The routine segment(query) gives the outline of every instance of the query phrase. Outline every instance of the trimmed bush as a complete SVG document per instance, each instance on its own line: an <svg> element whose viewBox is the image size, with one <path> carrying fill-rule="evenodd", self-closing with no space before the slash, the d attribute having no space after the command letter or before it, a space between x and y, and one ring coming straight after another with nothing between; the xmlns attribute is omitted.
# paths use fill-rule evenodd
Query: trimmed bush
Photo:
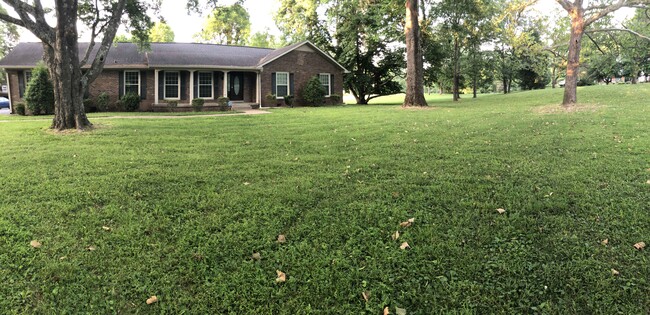
<svg viewBox="0 0 650 315"><path fill-rule="evenodd" d="M101 92L97 98L96 103L97 110L101 112L104 112L108 110L109 98L109 97L108 93L104 92Z"/></svg>
<svg viewBox="0 0 650 315"><path fill-rule="evenodd" d="M319 106L323 104L326 93L318 77L316 75L310 79L302 90L302 98L306 101L308 105L315 106Z"/></svg>
<svg viewBox="0 0 650 315"><path fill-rule="evenodd" d="M139 109L141 98L140 100L140 96L134 93L128 93L124 95L123 95L121 99L122 106L123 106L125 110L129 112L133 112Z"/></svg>
<svg viewBox="0 0 650 315"><path fill-rule="evenodd" d="M31 111L33 115L50 114L54 113L54 89L47 70L43 65L38 65L32 72L32 76L31 80L28 84L25 92L24 99L27 104L27 108Z"/></svg>
<svg viewBox="0 0 650 315"><path fill-rule="evenodd" d="M287 106L292 107L293 107L293 103L295 98L293 95L288 95L284 97L284 101Z"/></svg>
<svg viewBox="0 0 650 315"><path fill-rule="evenodd" d="M84 109L86 113L90 113L96 111L96 107L93 100L89 98L83 100Z"/></svg>
<svg viewBox="0 0 650 315"><path fill-rule="evenodd" d="M220 111L227 111L229 108L229 101L230 101L228 97L219 97L218 99L217 97L217 102Z"/></svg>
<svg viewBox="0 0 650 315"><path fill-rule="evenodd" d="M341 95L336 94L332 94L331 96L330 94L330 98L333 104L341 104L342 100L342 99Z"/></svg>
<svg viewBox="0 0 650 315"><path fill-rule="evenodd" d="M169 101L167 103L168 109L171 113L172 112L178 107L178 102L176 101Z"/></svg>
<svg viewBox="0 0 650 315"><path fill-rule="evenodd" d="M202 111L203 107L205 102L204 99L198 98L194 98L191 103L192 107L195 112L199 112Z"/></svg>
<svg viewBox="0 0 650 315"><path fill-rule="evenodd" d="M17 103L17 105L15 107L16 114L23 116L27 115L26 114L26 107L24 103Z"/></svg>

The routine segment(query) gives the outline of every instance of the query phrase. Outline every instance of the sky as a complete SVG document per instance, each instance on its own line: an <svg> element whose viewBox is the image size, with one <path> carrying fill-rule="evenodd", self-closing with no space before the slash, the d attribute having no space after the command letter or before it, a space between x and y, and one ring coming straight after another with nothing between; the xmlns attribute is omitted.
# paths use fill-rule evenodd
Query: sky
<svg viewBox="0 0 650 315"><path fill-rule="evenodd" d="M210 12L204 12L204 16L199 16L196 14L188 15L185 5L187 1L181 0L164 0L161 9L161 14L174 31L176 42L193 42L193 35L201 31L205 16ZM280 35L273 19L274 13L278 10L279 6L278 0L245 0L244 5L250 14L251 28L251 34L262 31L268 28L273 35ZM536 9L543 14L552 14L553 11L562 8L553 0L539 0ZM21 41L38 41L38 39L28 31L21 29ZM616 20L622 20L632 9L623 9L616 13ZM220 4L229 5L237 0L220 0ZM52 0L43 0L45 6L52 2ZM125 33L123 26L118 33ZM87 40L82 37L82 41Z"/></svg>

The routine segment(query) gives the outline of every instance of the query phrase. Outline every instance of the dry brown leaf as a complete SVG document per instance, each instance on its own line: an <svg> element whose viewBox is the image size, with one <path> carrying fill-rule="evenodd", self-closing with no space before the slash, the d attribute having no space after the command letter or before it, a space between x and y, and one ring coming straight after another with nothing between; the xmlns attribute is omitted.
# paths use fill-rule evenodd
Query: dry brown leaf
<svg viewBox="0 0 650 315"><path fill-rule="evenodd" d="M244 181L243 185L247 186L251 184L249 182L245 182Z"/></svg>
<svg viewBox="0 0 650 315"><path fill-rule="evenodd" d="M646 184L650 184L650 180L649 179L646 183Z"/></svg>
<svg viewBox="0 0 650 315"><path fill-rule="evenodd" d="M158 300L157 296L153 295L155 296L152 296L146 300L146 304L150 305L158 302Z"/></svg>
<svg viewBox="0 0 650 315"><path fill-rule="evenodd" d="M391 236L393 240L397 240L400 236L399 230L398 232L397 230L394 234L391 235L393 236Z"/></svg>
<svg viewBox="0 0 650 315"><path fill-rule="evenodd" d="M499 208L495 210L500 214L504 214L506 211L506 210L502 208Z"/></svg>
<svg viewBox="0 0 650 315"><path fill-rule="evenodd" d="M646 247L646 243L644 242L639 242L635 244L634 243L634 247L638 250L641 250L645 248Z"/></svg>
<svg viewBox="0 0 650 315"><path fill-rule="evenodd" d="M362 296L366 303L367 302L368 302L370 298L370 293L371 295L370 291L363 291L362 294Z"/></svg>
<svg viewBox="0 0 650 315"><path fill-rule="evenodd" d="M89 246L86 248L88 251L95 251L97 249L96 246L91 246L93 245Z"/></svg>
<svg viewBox="0 0 650 315"><path fill-rule="evenodd" d="M278 234L277 241L279 243L284 243L286 242L286 238L285 235L281 234L279 236Z"/></svg>
<svg viewBox="0 0 650 315"><path fill-rule="evenodd" d="M400 246L400 249L404 250L408 248L411 248L409 244L407 242L403 242Z"/></svg>
<svg viewBox="0 0 650 315"><path fill-rule="evenodd" d="M400 307L395 307L396 315L405 315L407 314L406 309L398 308Z"/></svg>
<svg viewBox="0 0 650 315"><path fill-rule="evenodd" d="M615 269L612 268L611 271L612 275L616 276L620 275L620 272Z"/></svg>
<svg viewBox="0 0 650 315"><path fill-rule="evenodd" d="M277 283L281 283L286 281L286 274L283 272L279 270L276 270L277 275L276 282Z"/></svg>
<svg viewBox="0 0 650 315"><path fill-rule="evenodd" d="M386 306L383 311L383 315L389 315L390 313L389 308L390 307Z"/></svg>
<svg viewBox="0 0 650 315"><path fill-rule="evenodd" d="M413 218L411 218L406 221L400 223L400 227L409 227L413 224L415 219Z"/></svg>
<svg viewBox="0 0 650 315"><path fill-rule="evenodd" d="M30 243L30 247L31 246L34 248L39 248L43 245L38 241L36 240L32 240Z"/></svg>
<svg viewBox="0 0 650 315"><path fill-rule="evenodd" d="M606 246L607 246L609 241L607 240L609 239L603 239L605 240L601 241L601 245Z"/></svg>
<svg viewBox="0 0 650 315"><path fill-rule="evenodd" d="M259 260L257 261L261 260L261 254L257 252L256 252L252 254L252 259L255 260Z"/></svg>
<svg viewBox="0 0 650 315"><path fill-rule="evenodd" d="M107 226L102 226L102 229L106 231L111 231L111 228Z"/></svg>

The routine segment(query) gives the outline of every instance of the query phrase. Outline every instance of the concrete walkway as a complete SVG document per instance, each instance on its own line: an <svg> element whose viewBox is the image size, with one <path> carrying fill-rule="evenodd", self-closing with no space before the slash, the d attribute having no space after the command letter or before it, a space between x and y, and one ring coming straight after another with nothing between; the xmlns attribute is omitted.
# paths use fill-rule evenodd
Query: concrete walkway
<svg viewBox="0 0 650 315"><path fill-rule="evenodd" d="M245 115L253 115L270 114L271 112L263 110L257 109L244 109L241 113L225 114L209 114L201 115L203 114L191 115L153 115L131 116L123 116L115 115L117 116L97 117L89 117L89 120L93 121L94 120L117 119L176 119L193 118L216 117L240 116ZM0 120L0 123L19 122L49 121L52 119L28 119L20 120Z"/></svg>

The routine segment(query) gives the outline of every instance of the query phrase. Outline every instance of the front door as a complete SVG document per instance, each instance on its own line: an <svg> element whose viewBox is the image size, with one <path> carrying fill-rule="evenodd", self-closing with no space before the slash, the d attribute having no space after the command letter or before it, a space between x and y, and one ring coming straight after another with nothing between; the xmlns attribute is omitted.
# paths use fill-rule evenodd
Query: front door
<svg viewBox="0 0 650 315"><path fill-rule="evenodd" d="M230 100L237 101L243 101L244 99L243 90L244 92L244 86L243 73L237 72L230 72L229 75L229 81L228 79L229 87L229 91L228 96Z"/></svg>

